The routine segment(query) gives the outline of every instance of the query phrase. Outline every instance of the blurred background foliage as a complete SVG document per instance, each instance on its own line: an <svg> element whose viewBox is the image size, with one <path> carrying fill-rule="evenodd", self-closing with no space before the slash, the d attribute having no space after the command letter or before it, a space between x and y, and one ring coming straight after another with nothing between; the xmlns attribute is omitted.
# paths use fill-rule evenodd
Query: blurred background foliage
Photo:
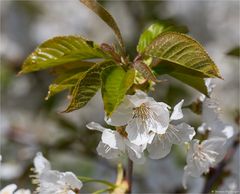
<svg viewBox="0 0 240 194"><path fill-rule="evenodd" d="M65 1L61 0L37 1L9 1L1 0L1 42L0 46L1 62L1 109L0 113L1 141L1 154L3 158L0 171L1 181L1 187L13 182L24 188L32 187L30 177L33 157L37 151L42 151L52 163L54 169L65 171L72 171L79 176L88 176L115 181L116 161L109 161L97 156L95 149L99 141L99 134L86 129L85 125L90 121L103 122L104 113L100 94L96 95L85 107L72 113L64 114L59 113L66 107L67 101L64 94L59 94L45 101L49 85L53 77L46 71L38 72L22 76L16 76L24 59L31 53L38 44L52 37L62 35L79 34L91 40L101 43L105 42L110 43L114 42L114 37L111 31L97 16L82 5L76 0ZM239 59L235 56L239 56L239 1L125 1L113 1L100 1L110 12L119 24L131 59L136 55L136 46L140 35L144 29L154 22L161 20L167 20L180 25L187 25L190 34L202 44L219 67L224 80L215 80L216 86L214 95L222 109L222 119L231 124L237 129L234 119L239 109ZM169 156L161 160L149 160L142 166L135 166L134 183L133 192L178 193L184 193L181 182L185 160L185 151L175 148ZM165 102L172 106L184 98L186 106L196 100L200 93L172 78L162 75L163 80L168 78L168 82L157 84L155 92L150 92L156 100ZM225 181L221 183L219 189L228 190L232 183L237 183L234 188L239 188L239 175L230 174ZM201 118L186 108L185 120L195 127L200 126ZM200 192L204 183L203 178L192 180L189 192ZM230 164L229 169L233 166L239 171L239 148L238 154ZM101 186L86 184L83 191L94 191Z"/></svg>

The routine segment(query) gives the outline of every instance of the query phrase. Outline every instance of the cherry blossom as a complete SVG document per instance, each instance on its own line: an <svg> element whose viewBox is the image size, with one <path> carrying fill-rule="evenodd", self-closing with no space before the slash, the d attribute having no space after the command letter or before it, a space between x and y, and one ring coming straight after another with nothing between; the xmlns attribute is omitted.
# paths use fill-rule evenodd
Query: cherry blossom
<svg viewBox="0 0 240 194"><path fill-rule="evenodd" d="M143 163L144 161L144 156L143 152L146 147L146 145L142 145L138 146L132 143L128 140L126 131L122 128L120 127L115 130L117 131L102 127L99 123L92 122L88 124L87 123L87 127L92 130L97 130L101 132L102 132L101 140L99 144L98 143L97 151L99 155L108 159L112 159L117 158L126 153L128 154L129 158L133 161L137 163Z"/></svg>
<svg viewBox="0 0 240 194"><path fill-rule="evenodd" d="M71 172L60 172L55 170L51 170L51 166L49 162L46 158L43 157L42 153L37 153L36 157L34 159L34 163L35 171L37 174L34 179L33 182L37 184L38 184L37 192L40 194L54 194L52 193L59 194L75 194L80 193L80 190L82 186L82 182Z"/></svg>
<svg viewBox="0 0 240 194"><path fill-rule="evenodd" d="M16 191L14 191L18 188L17 187L15 184L11 184L6 186L0 191L0 194L31 194L30 190L26 189L20 189Z"/></svg>
<svg viewBox="0 0 240 194"><path fill-rule="evenodd" d="M216 137L218 138L213 138L206 140L205 140L200 143L199 140L195 139L191 141L187 156L187 164L184 169L183 185L185 189L187 186L186 187L187 178L190 176L194 177L198 177L202 175L203 173L207 173L208 172L210 167L214 167L219 161L221 161L225 153L225 149L222 149L222 146L226 143L226 139L224 138Z"/></svg>
<svg viewBox="0 0 240 194"><path fill-rule="evenodd" d="M230 138L235 134L233 126L230 125L223 122L220 118L220 113L221 109L218 104L216 99L212 98L207 98L203 93L200 97L200 101L202 102L202 124L197 129L199 133L205 133L208 129L210 132L209 136L212 137L217 137ZM210 97L213 92L213 88L216 86L212 83L212 79L207 79L205 80L205 84L207 87Z"/></svg>
<svg viewBox="0 0 240 194"><path fill-rule="evenodd" d="M158 134L164 134L168 127L169 121L169 114L168 105L162 102L156 102L152 97L148 97L147 94L139 90L138 89L134 95L127 95L124 100L110 117L105 117L105 121L110 125L115 126L126 126L126 133L127 131L129 141L134 144L139 145L144 145L152 140L152 136L149 132L154 132Z"/></svg>
<svg viewBox="0 0 240 194"><path fill-rule="evenodd" d="M149 157L153 159L159 159L164 157L170 153L172 145L175 144L181 144L185 142L191 141L193 137L195 134L194 128L189 125L185 123L182 123L177 125L169 124L169 125L165 133L163 134L155 134L154 138L151 144L148 145L147 149L149 153ZM183 114L181 108L184 101L185 100L182 100L175 106L170 118L170 121L182 119L183 118Z"/></svg>

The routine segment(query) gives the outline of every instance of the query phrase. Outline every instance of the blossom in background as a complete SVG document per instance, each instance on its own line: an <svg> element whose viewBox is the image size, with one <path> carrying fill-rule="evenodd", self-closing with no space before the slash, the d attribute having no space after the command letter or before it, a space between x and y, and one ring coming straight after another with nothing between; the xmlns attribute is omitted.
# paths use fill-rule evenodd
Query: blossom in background
<svg viewBox="0 0 240 194"><path fill-rule="evenodd" d="M105 117L105 121L110 125L115 126L126 126L126 131L128 135L128 138L130 142L136 145L144 145L152 142L152 136L149 132L154 132L158 134L164 134L168 127L169 121L169 109L168 111L169 106L166 104L161 102L157 102L151 97L149 97L143 92L138 89L134 95L127 95L124 100L119 106L113 113L110 117Z"/></svg>
<svg viewBox="0 0 240 194"><path fill-rule="evenodd" d="M15 184L11 184L6 186L0 191L0 194L31 194L30 190L26 189L20 189L16 191L14 191L18 188L17 187Z"/></svg>
<svg viewBox="0 0 240 194"><path fill-rule="evenodd" d="M102 134L101 140L97 148L97 151L99 155L108 159L112 159L117 158L122 155L122 154L127 153L130 159L135 162L138 163L143 163L144 161L144 156L143 152L146 147L146 145L141 145L139 146L132 143L128 140L126 131L123 128L119 127L116 131L106 128L102 127L99 123L92 122L88 124L87 123L87 127L92 130L97 130L103 133Z"/></svg>
<svg viewBox="0 0 240 194"><path fill-rule="evenodd" d="M0 180L9 180L14 179L20 176L22 172L22 170L21 165L13 163L8 163L6 162L2 163L2 155L0 155Z"/></svg>
<svg viewBox="0 0 240 194"><path fill-rule="evenodd" d="M210 137L220 137L231 138L234 134L234 127L223 122L220 118L220 110L221 110L216 100L216 99L211 98L207 98L206 96L202 94L199 99L202 103L202 125L197 128L199 129L197 129L199 133L204 133L208 130L210 131L209 136ZM207 87L209 95L211 95L215 86L216 85L212 84L212 80L210 79L205 79L205 84Z"/></svg>
<svg viewBox="0 0 240 194"><path fill-rule="evenodd" d="M37 192L40 194L76 194L80 193L80 190L82 186L82 182L71 172L60 172L55 170L51 170L51 166L49 162L46 158L43 157L42 153L37 153L36 157L34 159L34 163L35 171L37 174L32 177L36 178L32 181L37 184L38 184Z"/></svg>
<svg viewBox="0 0 240 194"><path fill-rule="evenodd" d="M149 157L153 159L159 159L164 157L170 153L172 145L175 144L181 144L185 142L191 141L194 135L195 135L195 131L194 128L189 125L185 123L181 123L181 124L174 126L176 125L169 124L168 128L164 134L153 134L155 135L153 140L152 143L147 146L147 149L149 153ZM176 104L170 118L170 121L174 120L178 120L183 118L183 114L181 108L184 101L185 100L181 100L177 105Z"/></svg>
<svg viewBox="0 0 240 194"><path fill-rule="evenodd" d="M216 138L212 138L199 143L199 140L195 139L191 141L189 151L188 149L187 158L187 164L184 169L183 184L184 188L186 188L187 179L189 176L196 177L200 177L203 173L207 173L208 172L210 167L214 167L217 163L221 161L225 153L225 148L224 150L222 146L226 143L226 138L222 138L218 137Z"/></svg>

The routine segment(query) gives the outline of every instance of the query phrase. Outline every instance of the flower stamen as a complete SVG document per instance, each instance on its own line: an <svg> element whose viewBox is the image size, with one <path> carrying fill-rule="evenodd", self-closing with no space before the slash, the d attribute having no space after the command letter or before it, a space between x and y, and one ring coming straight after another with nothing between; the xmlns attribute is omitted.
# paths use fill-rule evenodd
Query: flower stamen
<svg viewBox="0 0 240 194"><path fill-rule="evenodd" d="M150 108L144 103L143 102L140 106L133 109L134 110L133 114L133 118L139 118L143 121L145 121L149 118L150 114Z"/></svg>

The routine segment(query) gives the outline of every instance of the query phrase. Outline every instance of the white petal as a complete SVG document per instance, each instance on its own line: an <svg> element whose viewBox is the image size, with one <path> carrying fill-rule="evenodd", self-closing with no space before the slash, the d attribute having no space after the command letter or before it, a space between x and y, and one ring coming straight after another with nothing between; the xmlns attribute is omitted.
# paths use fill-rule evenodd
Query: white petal
<svg viewBox="0 0 240 194"><path fill-rule="evenodd" d="M58 171L54 170L50 170L45 172L44 171L41 175L40 173L39 180L40 182L43 186L47 184L54 184L52 185L56 184L61 177L61 173Z"/></svg>
<svg viewBox="0 0 240 194"><path fill-rule="evenodd" d="M197 150L198 145L199 147L199 140L197 139L193 139L189 144L189 149L187 155L187 164L191 163L192 161L193 155Z"/></svg>
<svg viewBox="0 0 240 194"><path fill-rule="evenodd" d="M182 109L181 109L184 102L184 100L182 100L176 105L175 105L174 109L171 115L170 120L178 120L182 118L183 118L183 116Z"/></svg>
<svg viewBox="0 0 240 194"><path fill-rule="evenodd" d="M234 133L234 128L230 125L228 125L224 123L219 119L217 119L214 124L213 126L212 124L212 130L210 132L209 137L221 137L229 139L230 138L234 135L235 131Z"/></svg>
<svg viewBox="0 0 240 194"><path fill-rule="evenodd" d="M14 184L12 184L5 186L0 192L0 194L13 194L13 193L17 188L18 187Z"/></svg>
<svg viewBox="0 0 240 194"><path fill-rule="evenodd" d="M208 169L208 165L205 169L205 165L201 164L199 158L194 159L196 158L192 157L198 152L199 140L197 140L195 139L190 142L190 146L187 155L187 167L186 165L185 169L188 173L190 175L194 177L199 177L204 172Z"/></svg>
<svg viewBox="0 0 240 194"><path fill-rule="evenodd" d="M101 141L98 145L97 150L98 154L103 157L108 159L112 159L117 158L122 154L122 153L123 152L118 149L114 149L110 147L106 144L105 144L102 142Z"/></svg>
<svg viewBox="0 0 240 194"><path fill-rule="evenodd" d="M229 138L233 137L234 133L234 128L232 126L228 125L226 125L222 131L222 132L226 137L226 138L230 139Z"/></svg>
<svg viewBox="0 0 240 194"><path fill-rule="evenodd" d="M216 85L212 83L212 79L211 78L207 78L206 80L205 78L205 84L207 88L209 94L211 94L215 86Z"/></svg>
<svg viewBox="0 0 240 194"><path fill-rule="evenodd" d="M206 126L209 130L214 129L215 126L217 121L219 120L219 117L218 108L215 102L211 99L207 98L202 104L202 122L207 124L206 125Z"/></svg>
<svg viewBox="0 0 240 194"><path fill-rule="evenodd" d="M157 133L151 132L149 134L149 138L147 143L150 144L151 144L156 134ZM144 145L147 146L147 144Z"/></svg>
<svg viewBox="0 0 240 194"><path fill-rule="evenodd" d="M133 143L137 145L142 145L148 143L150 137L149 131L146 124L143 123L140 119L136 118L134 119L132 119L128 124L126 128L126 132L128 133L128 139L129 139L131 143Z"/></svg>
<svg viewBox="0 0 240 194"><path fill-rule="evenodd" d="M80 190L82 186L82 182L76 177L76 175L71 172L65 172L64 174L63 172L63 176L62 180L67 184L65 185L69 185L73 190L76 189Z"/></svg>
<svg viewBox="0 0 240 194"><path fill-rule="evenodd" d="M196 177L200 177L203 173L207 173L209 170L210 165L209 164L208 162L201 161L198 159L199 160L194 160L193 158L193 161L187 165L188 172L190 176Z"/></svg>
<svg viewBox="0 0 240 194"><path fill-rule="evenodd" d="M127 146L127 150L129 158L134 162L139 164L143 164L145 161L144 153L143 152L146 147L145 145L141 146L138 146L132 143L127 140L125 140L125 142Z"/></svg>
<svg viewBox="0 0 240 194"><path fill-rule="evenodd" d="M221 138L216 137L218 138L213 138L203 141L201 144L205 153L207 153L208 157L212 159L213 159L213 161L209 161L212 168L216 163L217 163L223 159L226 149L225 145L226 141L226 138Z"/></svg>
<svg viewBox="0 0 240 194"><path fill-rule="evenodd" d="M123 126L127 124L127 123L132 117L134 105L129 101L127 97L126 96L124 100L112 114L110 117L105 116L105 120L109 125L116 126Z"/></svg>
<svg viewBox="0 0 240 194"><path fill-rule="evenodd" d="M53 171L51 170L45 173L42 173L39 178L39 194L49 194L56 193L58 192L60 187L62 186L58 183L59 181L61 176L60 172L56 171Z"/></svg>
<svg viewBox="0 0 240 194"><path fill-rule="evenodd" d="M117 131L109 130L111 129L107 129L105 130L104 130L102 134L102 138L101 138L103 143L108 145L109 146L114 149L118 149L122 150L124 149L124 145L123 138Z"/></svg>
<svg viewBox="0 0 240 194"><path fill-rule="evenodd" d="M187 171L187 166L184 167L184 172L182 180L182 184L184 189L186 190L187 188L187 184L189 176L188 169Z"/></svg>
<svg viewBox="0 0 240 194"><path fill-rule="evenodd" d="M165 135L156 135L153 140L152 144L149 144L147 148L147 149L149 153L149 157L153 159L158 159L163 158L169 154L171 150L172 144L167 138Z"/></svg>
<svg viewBox="0 0 240 194"><path fill-rule="evenodd" d="M86 127L91 130L96 130L102 132L107 129L108 128L106 128L102 126L98 123L94 122L91 122L87 124Z"/></svg>
<svg viewBox="0 0 240 194"><path fill-rule="evenodd" d="M143 164L145 162L145 158L143 154L142 153L140 158L136 152L134 152L134 150L128 148L127 151L128 153L128 157L135 163L139 164Z"/></svg>
<svg viewBox="0 0 240 194"><path fill-rule="evenodd" d="M199 133L204 134L206 133L207 129L206 123L202 123L201 126L198 127L197 130Z"/></svg>
<svg viewBox="0 0 240 194"><path fill-rule="evenodd" d="M208 172L211 162L206 158L203 160L198 157L195 157L198 155L199 151L199 140L197 140L195 139L190 142L190 148L187 155L187 166L185 167L187 170L189 175L194 176L192 177L197 177L201 176L204 172ZM207 156L206 153L205 154L204 152L205 156ZM202 148L201 151L202 153Z"/></svg>
<svg viewBox="0 0 240 194"><path fill-rule="evenodd" d="M170 125L166 133L168 133L168 137L171 142L175 144L180 144L186 142L191 141L194 135L196 134L194 128L189 125L185 123L182 123L176 126Z"/></svg>
<svg viewBox="0 0 240 194"><path fill-rule="evenodd" d="M28 190L24 189L20 189L18 190L13 194L31 194L30 190L26 189Z"/></svg>
<svg viewBox="0 0 240 194"><path fill-rule="evenodd" d="M215 86L216 85L211 83L212 81L212 79L211 78L207 78L206 80L205 78L205 84L207 88L208 93L210 96L212 92ZM203 102L206 98L207 97L203 94L199 97L200 101L202 101Z"/></svg>
<svg viewBox="0 0 240 194"><path fill-rule="evenodd" d="M212 139L204 140L201 144L204 150L208 151L209 150L218 151L218 150L220 151L222 147L226 142L226 139L224 138L210 138Z"/></svg>
<svg viewBox="0 0 240 194"><path fill-rule="evenodd" d="M202 93L199 97L199 99L202 103L206 98L207 97L203 94Z"/></svg>
<svg viewBox="0 0 240 194"><path fill-rule="evenodd" d="M169 123L169 112L168 107L170 107L166 104L165 103L151 102L149 105L149 107L152 113L151 118L150 120L149 118L149 123L153 123L152 124L152 126L149 130L154 132L158 134L164 134L166 131L168 127ZM150 124L148 125L151 126Z"/></svg>
<svg viewBox="0 0 240 194"><path fill-rule="evenodd" d="M137 90L135 94L133 95L127 95L127 97L129 100L134 106L134 107L138 107L143 103L154 101L155 101L152 97L148 97L147 94L140 90Z"/></svg>
<svg viewBox="0 0 240 194"><path fill-rule="evenodd" d="M48 160L44 157L43 156L41 152L39 152L36 154L36 158L35 156L33 163L34 161L34 166L37 173L40 174L47 171L51 169L51 166Z"/></svg>

